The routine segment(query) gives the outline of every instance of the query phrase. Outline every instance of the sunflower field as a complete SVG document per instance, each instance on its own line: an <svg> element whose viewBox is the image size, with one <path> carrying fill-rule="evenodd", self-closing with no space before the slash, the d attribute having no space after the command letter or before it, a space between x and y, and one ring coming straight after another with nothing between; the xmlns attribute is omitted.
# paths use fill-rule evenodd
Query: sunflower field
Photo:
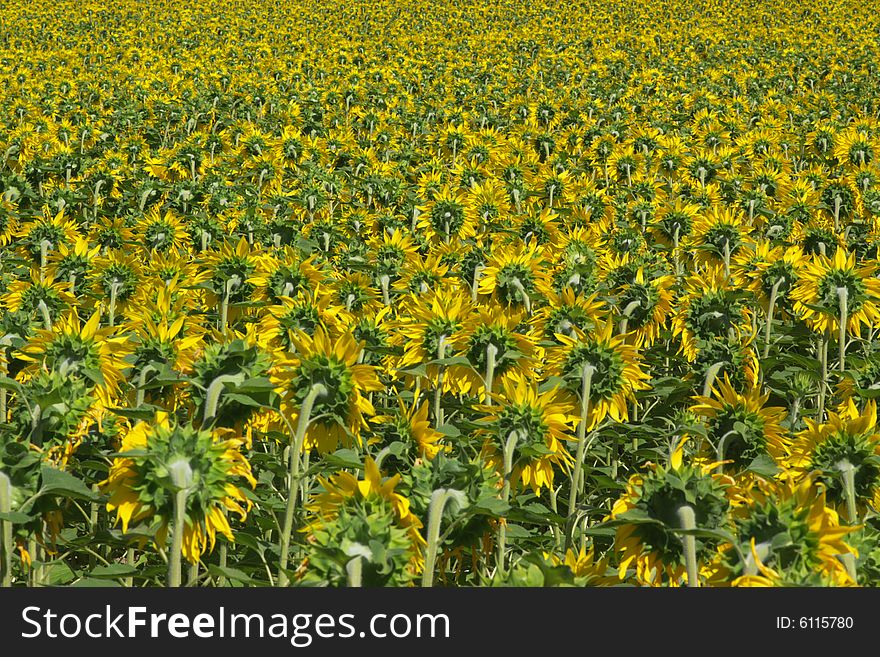
<svg viewBox="0 0 880 657"><path fill-rule="evenodd" d="M872 586L880 584L880 90L880 15L874 2L815 0L798 3L715 0L600 1L348 0L111 0L104 2L9 0L0 11L0 451L0 574L3 586Z"/></svg>

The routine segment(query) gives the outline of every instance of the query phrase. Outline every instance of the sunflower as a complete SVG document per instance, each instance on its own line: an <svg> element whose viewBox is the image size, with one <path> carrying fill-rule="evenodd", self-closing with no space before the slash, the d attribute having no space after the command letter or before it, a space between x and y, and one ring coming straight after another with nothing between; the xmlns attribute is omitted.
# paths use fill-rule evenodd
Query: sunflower
<svg viewBox="0 0 880 657"><path fill-rule="evenodd" d="M559 334L555 337L560 345L548 349L547 356L548 374L564 379L567 389L574 394L583 395L582 385L585 379L589 379L589 420L586 428L591 431L610 415L615 422L626 422L629 417L628 404L635 399L635 391L650 389L646 383L651 377L641 370L639 356L634 346L626 343L624 336L614 334L613 325L609 320L598 324L592 332L586 334L575 329L575 337ZM584 375L589 370L589 377Z"/></svg>
<svg viewBox="0 0 880 657"><path fill-rule="evenodd" d="M737 506L732 513L739 550L725 549L721 554L725 579L732 580L735 585L744 585L743 577L756 577L760 571L756 556L765 567L773 570L787 580L808 581L818 575L837 586L853 583L840 556L855 552L844 540L855 528L841 525L836 512L826 506L826 494L824 488L815 482L811 475L799 482L756 479L746 494L740 497L745 502Z"/></svg>
<svg viewBox="0 0 880 657"><path fill-rule="evenodd" d="M75 298L69 293L69 283L56 280L50 276L41 277L39 269L31 267L30 274L30 280L19 278L12 282L5 293L0 296L0 302L9 313L25 312L32 318L36 317L42 319L50 324L66 309L74 306Z"/></svg>
<svg viewBox="0 0 880 657"><path fill-rule="evenodd" d="M371 510L375 507L385 508L391 512L394 525L404 532L407 538L409 559L408 568L414 573L420 572L423 566L423 550L426 543L421 533L423 524L411 510L409 499L394 490L401 481L400 474L384 479L373 458L366 457L364 465L364 477L361 481L354 475L341 470L328 478L319 477L318 480L323 491L315 495L305 508L313 515L305 529L312 535L326 529L336 520L345 517L346 523L339 528L344 534L346 529L357 530L359 524L355 518L361 518L365 515L361 511ZM369 534L356 537L365 542L373 539ZM365 579L369 582L370 576L368 572Z"/></svg>
<svg viewBox="0 0 880 657"><path fill-rule="evenodd" d="M617 304L621 314L621 327L625 326L629 334L628 338L638 349L650 347L659 337L661 329L665 327L672 310L674 276L664 275L646 279L644 267L638 267L634 281L623 286L618 295Z"/></svg>
<svg viewBox="0 0 880 657"><path fill-rule="evenodd" d="M225 300L228 304L244 303L252 300L261 293L257 283L258 270L260 263L261 249L252 247L243 236L235 245L225 241L219 250L205 252L202 266L210 273L211 304L217 307Z"/></svg>
<svg viewBox="0 0 880 657"><path fill-rule="evenodd" d="M372 445L382 448L390 446L398 442L419 457L431 460L441 451L451 451L451 446L443 444L444 435L434 430L428 419L429 409L429 403L426 401L419 405L406 406L403 400L398 397L399 410L389 415L378 415L372 419L373 426L372 431L376 437L368 441Z"/></svg>
<svg viewBox="0 0 880 657"><path fill-rule="evenodd" d="M70 311L49 329L38 330L21 350L18 357L29 364L21 373L28 378L41 369L58 372L61 376L83 378L96 387L103 403L108 406L120 391L120 385L125 379L123 372L126 366L124 360L131 351L128 335L114 335L115 328L100 328L100 312L96 311L84 325L75 311Z"/></svg>
<svg viewBox="0 0 880 657"><path fill-rule="evenodd" d="M497 304L478 308L449 342L455 354L460 353L469 361L473 369L462 367L456 368L450 375L457 378L458 384L456 388L465 394L484 397L511 376L517 373L525 375L534 368L533 356L536 346L533 339L523 333L523 316L519 313L505 313ZM486 390L491 384L492 390Z"/></svg>
<svg viewBox="0 0 880 657"><path fill-rule="evenodd" d="M61 281L65 280L69 282L70 293L75 294L83 292L87 285L94 267L94 262L100 251L100 245L91 246L87 239L78 237L72 249L65 243L61 243L57 251L50 256L46 274L50 278Z"/></svg>
<svg viewBox="0 0 880 657"><path fill-rule="evenodd" d="M292 340L295 352L284 359L273 368L271 378L282 398L282 412L296 425L305 399L319 383L326 391L317 397L305 437L305 449L325 453L335 450L339 445L350 446L354 442L360 442L360 431L368 425L363 415L374 416L373 404L363 394L384 389L373 366L358 363L362 347L349 331L332 340L323 327L317 326L312 337L302 332Z"/></svg>
<svg viewBox="0 0 880 657"><path fill-rule="evenodd" d="M532 319L533 332L543 340L558 343L556 334L568 335L574 337L578 329L585 334L591 332L599 322L607 319L608 311L607 305L599 298L597 293L587 296L577 293L567 286L560 292L551 291L547 297L547 304L541 307L535 314Z"/></svg>
<svg viewBox="0 0 880 657"><path fill-rule="evenodd" d="M450 185L443 185L425 205L419 207L420 216L417 222L417 227L424 232L427 237L432 243L443 242L449 243L453 240L462 241L474 236L474 226L469 212L467 212L468 199L466 195L457 191Z"/></svg>
<svg viewBox="0 0 880 657"><path fill-rule="evenodd" d="M858 336L861 324L872 329L880 324L880 281L876 277L877 266L869 262L858 263L855 255L838 248L832 259L818 254L805 264L800 280L791 293L795 309L813 329L822 333L839 331L842 317L846 317L846 331L851 335Z"/></svg>
<svg viewBox="0 0 880 657"><path fill-rule="evenodd" d="M844 416L831 412L825 424L804 417L807 428L796 435L791 450L790 465L795 475L802 478L815 472L818 480L825 488L828 501L837 510L845 509L851 523L855 523L861 515L861 510L867 507L876 511L880 502L880 434L877 430L877 409L875 401L869 401L861 413L857 412L851 402L849 410Z"/></svg>
<svg viewBox="0 0 880 657"><path fill-rule="evenodd" d="M62 243L71 248L75 244L80 234L77 225L66 217L63 209L56 214L50 216L49 209L45 207L43 216L37 219L23 224L16 235L15 244L22 257L38 265L51 252L58 249Z"/></svg>
<svg viewBox="0 0 880 657"><path fill-rule="evenodd" d="M280 303L282 297L294 298L303 293L308 294L323 282L324 275L315 266L315 257L303 259L296 250L287 245L270 253L265 254L260 260L256 271L249 279L252 284L263 291L265 295L271 302L276 304Z"/></svg>
<svg viewBox="0 0 880 657"><path fill-rule="evenodd" d="M523 306L529 315L537 304L538 295L547 291L549 287L549 282L545 267L542 266L543 248L532 242L527 245L515 245L494 248L480 278L478 292L488 296L500 303L509 306Z"/></svg>
<svg viewBox="0 0 880 657"><path fill-rule="evenodd" d="M496 405L478 407L485 414L479 423L487 426L480 431L487 437L482 454L498 472L504 472L504 451L512 444L510 479L511 490L531 488L538 496L544 487L553 487L555 467L568 469L574 461L564 445L567 440L573 440L572 430L578 419L567 397L556 390L540 393L534 380L516 372L502 382L502 392L491 394Z"/></svg>
<svg viewBox="0 0 880 657"><path fill-rule="evenodd" d="M701 344L721 339L738 338L750 332L752 312L721 268L715 267L689 276L684 280L684 288L678 299L678 305L672 319L673 336L680 339L680 352L684 354L689 362L695 361L701 348Z"/></svg>
<svg viewBox="0 0 880 657"><path fill-rule="evenodd" d="M710 474L714 464L698 468L684 465L679 462L667 467L657 466L643 474L632 475L626 486L626 492L612 505L611 518L616 526L615 548L619 555L619 579L624 580L632 567L638 583L653 586L679 586L685 579L686 568L683 536L677 531L684 528L679 517L679 510L686 506L692 508L697 528L708 530L724 530L731 524L729 515L733 482L729 478L716 474ZM713 576L713 563L717 559L718 539L700 536L696 540L696 557L702 578Z"/></svg>
<svg viewBox="0 0 880 657"><path fill-rule="evenodd" d="M412 296L404 302L396 326L396 330L392 338L395 344L404 350L398 365L401 369L412 368L425 365L425 376L436 386L441 380L440 367L432 361L452 355L448 345L453 343L458 332L462 330L464 323L472 311L471 298L456 286L445 286L421 296ZM442 377L443 391L452 391L451 384L457 381L456 377Z"/></svg>
<svg viewBox="0 0 880 657"><path fill-rule="evenodd" d="M731 258L736 256L744 244L747 238L747 227L746 220L741 211L735 210L725 207L721 208L713 207L709 213L698 216L688 243L689 247L696 251L696 261L709 265L723 265L729 269Z"/></svg>
<svg viewBox="0 0 880 657"><path fill-rule="evenodd" d="M696 403L689 410L705 420L707 431L706 440L719 461L731 461L736 472L741 472L762 456L769 456L778 465L783 466L788 453L786 436L780 424L786 415L786 409L766 406L770 393L763 394L753 387L740 394L731 384L726 374L724 380L712 388L712 395L708 397L698 396L694 398Z"/></svg>
<svg viewBox="0 0 880 657"><path fill-rule="evenodd" d="M294 349L294 340L300 331L312 336L320 325L329 335L334 336L341 332L342 326L350 324L350 315L342 306L332 304L333 297L317 284L314 289L309 289L293 298L281 296L277 305L269 306L261 319L261 330L258 335L259 341L266 349L288 351Z"/></svg>
<svg viewBox="0 0 880 657"><path fill-rule="evenodd" d="M158 207L153 207L135 224L134 231L145 250L150 251L164 252L170 249L183 250L188 240L188 236L181 219L167 209L163 214Z"/></svg>
<svg viewBox="0 0 880 657"><path fill-rule="evenodd" d="M243 521L252 504L234 481L240 476L252 486L257 485L248 462L240 450L242 440L227 437L224 431L204 431L173 423L166 414L160 412L152 423L141 422L125 434L119 454L114 460L107 479L99 484L109 496L107 509L122 525L122 533L128 533L130 525L150 521L156 526L155 541L159 548L166 544L169 524L173 517L173 496L168 466L176 460L185 459L193 473L193 483L187 494L182 554L194 564L205 551L212 551L219 531L232 543L234 537L225 512L236 512Z"/></svg>

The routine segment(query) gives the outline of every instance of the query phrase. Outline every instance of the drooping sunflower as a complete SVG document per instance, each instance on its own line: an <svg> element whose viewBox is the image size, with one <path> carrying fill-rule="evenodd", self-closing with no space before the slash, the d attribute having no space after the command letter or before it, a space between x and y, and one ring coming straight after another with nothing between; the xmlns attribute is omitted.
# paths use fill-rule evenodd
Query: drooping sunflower
<svg viewBox="0 0 880 657"><path fill-rule="evenodd" d="M567 396L556 390L540 393L534 380L516 372L502 382L501 393L493 393L494 405L477 407L485 414L480 423L488 425L482 432L486 437L482 455L500 472L504 472L504 451L512 445L512 457L510 475L511 490L531 488L538 495L544 487L553 487L556 466L567 470L574 461L565 446L565 441L573 439L572 430L578 419Z"/></svg>
<svg viewBox="0 0 880 657"><path fill-rule="evenodd" d="M132 351L128 335L115 334L114 327L100 328L100 312L95 312L84 325L75 311L70 311L54 324L52 328L39 330L20 351L19 358L29 364L21 373L25 376L33 376L40 368L58 372L61 376L82 378L95 386L104 404L108 404L120 393L120 384L125 380L124 371L126 367L123 359Z"/></svg>
<svg viewBox="0 0 880 657"><path fill-rule="evenodd" d="M457 286L447 285L420 297L413 296L403 304L395 333L392 337L397 345L404 349L398 365L403 369L425 364L427 378L436 386L439 380L440 369L432 361L453 355L451 345L470 313L472 307L470 296ZM443 377L442 385L445 391L452 390L451 385L457 380L450 377Z"/></svg>
<svg viewBox="0 0 880 657"><path fill-rule="evenodd" d="M741 586L747 582L736 579L761 576L755 555L765 567L772 569L785 580L809 582L817 574L838 586L853 583L840 556L855 553L845 538L856 528L841 525L837 513L826 505L826 493L824 487L816 482L813 476L808 476L799 482L756 479L746 493L740 496L742 503L733 509L732 514L739 550L731 548L722 550L723 578Z"/></svg>
<svg viewBox="0 0 880 657"><path fill-rule="evenodd" d="M466 195L456 190L450 185L444 185L425 205L420 207L420 215L416 226L434 243L442 242L461 241L474 236L474 226L472 220L471 213L467 211L468 199Z"/></svg>
<svg viewBox="0 0 880 657"><path fill-rule="evenodd" d="M626 343L624 336L615 335L613 323L607 320L588 333L575 330L575 337L559 334L555 337L560 344L547 350L548 374L565 379L567 389L577 395L584 395L583 382L589 379L589 414L586 429L591 430L609 416L617 422L626 422L629 417L629 403L635 399L635 391L648 389L650 376L641 370L639 354L634 346Z"/></svg>
<svg viewBox="0 0 880 657"><path fill-rule="evenodd" d="M155 542L160 548L165 545L169 526L173 518L173 492L168 465L179 459L185 459L193 473L192 486L187 492L182 553L190 562L196 563L202 554L213 549L218 531L232 542L234 537L225 512L235 512L243 521L252 505L235 480L241 477L253 487L256 483L247 460L240 450L243 441L228 436L228 432L198 430L186 425L178 425L161 412L153 422L141 422L128 431L123 439L119 455L114 460L107 479L100 484L109 497L107 508L122 525L122 533L127 533L132 524L150 523L156 525Z"/></svg>
<svg viewBox="0 0 880 657"><path fill-rule="evenodd" d="M348 538L348 543L368 543L373 540L376 528L370 529L370 518L390 512L392 524L403 533L406 560L404 566L412 575L420 572L424 564L423 550L426 543L421 533L423 524L411 510L409 501L403 494L394 491L402 479L399 474L384 479L374 460L367 456L364 463L364 479L358 479L355 475L342 470L327 478L319 477L318 481L323 490L315 495L305 508L312 514L306 529L322 547L337 549L346 542L341 539ZM384 580L382 574L371 567L364 567L364 584L376 583L373 579ZM392 540L388 542L398 544L400 540ZM395 539L393 529L389 538Z"/></svg>
<svg viewBox="0 0 880 657"><path fill-rule="evenodd" d="M428 420L429 404L426 400L418 406L412 405L408 407L402 399L398 398L399 409L390 415L379 415L373 418L372 432L376 437L368 442L379 447L389 446L396 442L402 443L406 449L411 451L418 457L431 460L441 451L451 449L449 445L443 444L444 435L436 431Z"/></svg>
<svg viewBox="0 0 880 657"><path fill-rule="evenodd" d="M549 289L549 281L543 261L544 250L533 241L526 245L515 245L496 247L490 255L487 265L483 271L479 283L478 291L507 306L521 306L529 313L538 306L538 297Z"/></svg>
<svg viewBox="0 0 880 657"><path fill-rule="evenodd" d="M487 394L486 386L490 384L487 377L492 376L492 391L515 373L526 374L534 368L532 357L535 352L535 342L530 336L523 333L523 315L515 312L506 312L495 304L479 307L450 341L453 350L467 358L473 368L460 367L449 373L459 381L457 387L462 393L483 397Z"/></svg>
<svg viewBox="0 0 880 657"><path fill-rule="evenodd" d="M296 351L285 358L272 369L271 378L282 399L282 412L289 417L293 426L297 425L304 400L319 383L325 390L315 399L305 438L304 450L316 449L320 453L330 452L340 445L349 446L360 441L361 430L367 426L366 417L374 415L374 407L364 394L384 389L373 366L358 363L362 347L349 331L332 340L323 327L317 326L312 337L302 332L292 341Z"/></svg>
<svg viewBox="0 0 880 657"><path fill-rule="evenodd" d="M650 347L658 339L661 329L665 327L672 310L674 276L663 275L647 278L643 267L639 267L632 282L623 286L618 295L617 303L620 316L621 327L625 326L630 335L629 339L638 349Z"/></svg>
<svg viewBox="0 0 880 657"><path fill-rule="evenodd" d="M874 327L880 325L880 279L876 278L877 266L870 262L857 262L855 254L838 249L832 258L820 255L814 256L804 267L799 283L791 292L795 309L813 329L822 333L839 331L843 312L846 316L846 331L851 335L858 335L861 326Z"/></svg>
<svg viewBox="0 0 880 657"><path fill-rule="evenodd" d="M869 401L860 414L853 408L844 415L829 412L827 422L821 423L804 417L807 428L796 435L791 450L790 465L796 476L805 477L811 473L816 473L818 482L824 485L829 504L840 512L845 512L851 524L857 522L865 509L880 509L880 434L877 430L877 409L875 401Z"/></svg>
<svg viewBox="0 0 880 657"><path fill-rule="evenodd" d="M728 478L711 472L714 464L702 467L692 467L677 461L669 467L657 466L642 474L634 474L627 483L626 492L615 502L610 517L617 525L614 547L619 556L619 578L625 580L631 568L638 583L651 586L679 586L687 580L683 536L678 530L684 529L680 516L681 507L691 507L697 528L721 531L731 525L729 515L733 482ZM700 579L713 576L719 541L713 538L695 537L696 557Z"/></svg>
<svg viewBox="0 0 880 657"><path fill-rule="evenodd" d="M696 360L702 342L710 342L721 339L739 338L750 333L752 312L721 268L713 267L705 271L688 276L684 283L684 289L679 297L677 307L672 319L673 336L678 337L680 341L680 350L690 362Z"/></svg>
<svg viewBox="0 0 880 657"><path fill-rule="evenodd" d="M696 403L689 410L707 423L707 439L712 458L722 461L731 461L733 469L738 473L749 467L755 459L766 455L783 467L789 450L784 430L780 425L787 413L785 409L765 406L770 395L754 388L747 389L744 393L738 393L727 376L713 388L711 397L694 397Z"/></svg>

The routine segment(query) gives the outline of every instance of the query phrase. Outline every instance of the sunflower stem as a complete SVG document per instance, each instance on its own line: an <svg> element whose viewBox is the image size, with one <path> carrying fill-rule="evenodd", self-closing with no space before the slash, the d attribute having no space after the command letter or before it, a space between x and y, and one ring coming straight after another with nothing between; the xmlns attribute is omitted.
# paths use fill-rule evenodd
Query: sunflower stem
<svg viewBox="0 0 880 657"><path fill-rule="evenodd" d="M205 405L203 416L202 426L207 427L215 422L220 398L226 383L235 381L235 376L228 374L216 376L211 382L206 390Z"/></svg>
<svg viewBox="0 0 880 657"><path fill-rule="evenodd" d="M715 362L707 370L702 391L702 397L709 397L712 391L712 387L719 372L724 366L724 362Z"/></svg>
<svg viewBox="0 0 880 657"><path fill-rule="evenodd" d="M819 345L819 357L821 368L821 379L819 385L818 409L817 420L819 422L823 421L825 409L826 390L828 375L828 365L827 360L828 344L829 340L828 335L828 329L821 339Z"/></svg>
<svg viewBox="0 0 880 657"><path fill-rule="evenodd" d="M472 282L472 292L471 294L472 302L476 304L478 297L478 292L479 282L482 271L484 267L481 263L475 264Z"/></svg>
<svg viewBox="0 0 880 657"><path fill-rule="evenodd" d="M120 284L118 281L114 281L111 285L110 292L110 299L108 313L108 326L114 326L115 322L115 310L117 301L117 297Z"/></svg>
<svg viewBox="0 0 880 657"><path fill-rule="evenodd" d="M459 491L448 489L436 489L432 494L429 505L427 535L427 544L424 569L421 583L422 587L429 587L433 586L434 573L436 565L436 561L440 540L440 532L443 512L448 501L463 497ZM459 505L462 499L458 499Z"/></svg>
<svg viewBox="0 0 880 657"><path fill-rule="evenodd" d="M842 374L845 370L845 365L846 335L848 320L848 288L844 286L836 288L839 304L840 315L839 322L839 370Z"/></svg>
<svg viewBox="0 0 880 657"><path fill-rule="evenodd" d="M527 314L530 315L532 314L532 305L531 300L523 284L518 278L514 277L511 281L511 285L522 295Z"/></svg>
<svg viewBox="0 0 880 657"><path fill-rule="evenodd" d="M781 276L773 285L771 289L768 306L765 333L765 342L763 356L766 359L769 355L773 316L775 306L780 285L785 281Z"/></svg>
<svg viewBox="0 0 880 657"><path fill-rule="evenodd" d="M680 226L676 224L673 234L673 254L676 277L680 277L682 275L680 263L679 245L680 235Z"/></svg>
<svg viewBox="0 0 880 657"><path fill-rule="evenodd" d="M571 483L567 515L567 519L571 526L567 539L566 549L570 546L573 539L574 527L574 519L582 478L586 447L586 429L588 422L592 382L592 378L596 368L591 363L586 363L582 371L581 404L580 410L581 418L577 428L577 447L575 464L571 477Z"/></svg>
<svg viewBox="0 0 880 657"><path fill-rule="evenodd" d="M347 580L347 585L350 587L362 587L363 556L356 556L347 562L346 566Z"/></svg>
<svg viewBox="0 0 880 657"><path fill-rule="evenodd" d="M172 483L176 490L173 499L173 528L171 549L168 558L168 568L166 582L167 587L176 588L181 587L181 563L183 536L185 527L186 511L189 490L192 484L193 474L191 467L187 460L182 457L170 463L167 467Z"/></svg>
<svg viewBox="0 0 880 657"><path fill-rule="evenodd" d="M46 330L52 330L52 322L49 310L47 305L44 300L40 300L38 304L38 308L42 316Z"/></svg>
<svg viewBox="0 0 880 657"><path fill-rule="evenodd" d="M638 300L634 300L627 305L623 310L623 316L619 325L619 333L622 335L626 335L628 327L628 321L633 313L642 303Z"/></svg>
<svg viewBox="0 0 880 657"><path fill-rule="evenodd" d="M698 573L696 553L696 541L695 536L691 534L687 534L682 539L686 563L688 587L699 587ZM681 529L691 531L696 529L696 522L694 510L690 505L682 505L677 510L677 514Z"/></svg>
<svg viewBox="0 0 880 657"><path fill-rule="evenodd" d="M437 383L434 396L434 410L435 424L438 427L444 424L444 416L442 406L442 393L444 377L444 365L438 365L438 372ZM446 341L446 335L440 335L438 342L438 360L445 359Z"/></svg>
<svg viewBox="0 0 880 657"><path fill-rule="evenodd" d="M45 239L40 241L40 281L42 284L45 280L45 272L47 264L48 250L51 246L51 242Z"/></svg>
<svg viewBox="0 0 880 657"><path fill-rule="evenodd" d="M508 436L503 448L503 476L502 499L505 505L509 502L510 496L510 478L513 466L514 451L517 443L520 439L520 430L514 430ZM505 570L506 535L507 521L506 517L499 519L499 528L497 552L496 567L497 574L503 577Z"/></svg>
<svg viewBox="0 0 880 657"><path fill-rule="evenodd" d="M729 239L725 239L724 242L724 252L723 250L725 276L729 279L731 275L730 264L731 251Z"/></svg>
<svg viewBox="0 0 880 657"><path fill-rule="evenodd" d="M856 469L848 460L844 459L835 466L840 470L843 483L849 524L853 525L857 524L858 520L855 487L855 473Z"/></svg>
<svg viewBox="0 0 880 657"><path fill-rule="evenodd" d="M2 544L2 575L2 587L7 588L11 586L12 580L12 560L13 548L12 523L7 520L0 520L0 544ZM10 478L4 473L0 471L0 513L7 514L11 512L11 500L12 488Z"/></svg>
<svg viewBox="0 0 880 657"><path fill-rule="evenodd" d="M484 378L485 388L484 403L488 406L492 406L492 399L491 395L494 382L494 376L496 364L496 357L499 349L492 343L487 345L486 352L487 358L485 380Z"/></svg>
<svg viewBox="0 0 880 657"><path fill-rule="evenodd" d="M278 586L285 587L289 584L289 579L286 571L289 554L289 549L298 490L298 480L300 461L300 454L302 450L314 405L318 398L329 394L327 389L322 383L314 383L303 401L300 411L296 432L293 437L289 452L289 473L287 506L279 546L280 557L278 575Z"/></svg>
<svg viewBox="0 0 880 657"><path fill-rule="evenodd" d="M386 274L382 274L379 278L383 299L384 304L388 307L391 303L389 291L390 277Z"/></svg>
<svg viewBox="0 0 880 657"><path fill-rule="evenodd" d="M128 547L126 553L126 558L125 562L128 567L134 568L135 564L135 551L134 547ZM133 587L134 579L131 575L123 579L124 586L129 588Z"/></svg>

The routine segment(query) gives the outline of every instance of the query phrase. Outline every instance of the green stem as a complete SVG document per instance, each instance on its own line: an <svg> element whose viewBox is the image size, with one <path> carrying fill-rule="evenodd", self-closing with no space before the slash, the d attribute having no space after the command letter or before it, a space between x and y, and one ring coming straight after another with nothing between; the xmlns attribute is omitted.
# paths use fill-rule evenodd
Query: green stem
<svg viewBox="0 0 880 657"><path fill-rule="evenodd" d="M514 451L517 443L520 439L520 430L515 430L510 433L503 448L503 463L504 473L502 493L502 499L506 505L510 498L510 477L513 467L513 463ZM497 555L497 573L503 577L505 569L506 531L506 518L501 518L500 522L498 538Z"/></svg>
<svg viewBox="0 0 880 657"><path fill-rule="evenodd" d="M38 308L42 316L46 330L51 330L53 326L50 313L47 305L44 300L40 300L38 304Z"/></svg>
<svg viewBox="0 0 880 657"><path fill-rule="evenodd" d="M226 375L220 375L214 378L209 385L206 391L205 404L202 427L209 427L216 419L218 405L220 397L225 387L225 383L235 381L235 375L224 374Z"/></svg>
<svg viewBox="0 0 880 657"><path fill-rule="evenodd" d="M438 365L438 371L437 384L434 397L434 409L435 425L438 427L444 424L444 416L442 406L442 393L445 369L443 365ZM441 335L438 342L438 359L441 360L445 358L446 342L446 335Z"/></svg>
<svg viewBox="0 0 880 657"><path fill-rule="evenodd" d="M193 482L193 473L189 462L184 458L179 458L166 466L175 490L173 501L173 528L171 549L168 558L168 568L166 582L167 587L176 588L181 587L181 568L182 542L185 525L188 495Z"/></svg>
<svg viewBox="0 0 880 657"><path fill-rule="evenodd" d="M768 358L770 349L773 315L779 289L780 285L784 282L784 278L780 277L773 285L771 289L768 306L765 333L765 341L763 354L763 358Z"/></svg>
<svg viewBox="0 0 880 657"><path fill-rule="evenodd" d="M119 282L115 281L111 284L110 293L110 299L108 315L108 326L114 326L115 322L115 313L118 291L120 286Z"/></svg>
<svg viewBox="0 0 880 657"><path fill-rule="evenodd" d="M446 489L438 489L433 491L429 505L427 535L427 544L424 569L421 583L422 587L432 587L437 555L440 541L440 532L443 512L448 501L455 498L457 491Z"/></svg>
<svg viewBox="0 0 880 657"><path fill-rule="evenodd" d="M566 547L570 546L574 531L574 519L583 473L582 473L586 449L586 429L588 422L592 382L592 378L596 369L592 364L586 363L582 371L581 408L581 419L577 428L577 445L576 458L571 477L571 486L568 507L567 519L571 526Z"/></svg>
<svg viewBox="0 0 880 657"><path fill-rule="evenodd" d="M839 370L842 374L845 370L845 362L846 336L848 320L848 287L842 286L837 288L836 292L838 297L840 314L839 329Z"/></svg>
<svg viewBox="0 0 880 657"><path fill-rule="evenodd" d="M840 471L844 486L844 490L846 501L848 520L851 525L857 524L858 520L855 487L855 473L856 469L848 460L844 460L836 465Z"/></svg>
<svg viewBox="0 0 880 657"><path fill-rule="evenodd" d="M348 587L362 587L362 579L363 557L357 556L347 562L346 566L347 580Z"/></svg>
<svg viewBox="0 0 880 657"><path fill-rule="evenodd" d="M827 361L828 343L828 332L826 332L820 340L819 351L819 357L821 368L821 377L819 391L817 422L823 422L825 409L826 389L828 377L828 365Z"/></svg>
<svg viewBox="0 0 880 657"><path fill-rule="evenodd" d="M126 554L126 565L133 568L135 565L135 549L132 547L128 547ZM132 576L124 578L124 585L129 588L133 587L134 580Z"/></svg>
<svg viewBox="0 0 880 657"><path fill-rule="evenodd" d="M278 585L284 587L288 585L289 579L286 571L289 555L289 549L298 490L298 479L301 453L314 405L318 398L327 394L327 389L322 383L314 383L303 401L300 411L296 433L293 437L289 452L289 473L287 506L279 546L280 557L278 575Z"/></svg>
<svg viewBox="0 0 880 657"><path fill-rule="evenodd" d="M11 586L12 580L12 564L13 544L12 523L7 520L0 520L0 543L2 546L2 587L7 588ZM12 489L9 477L4 473L0 471L0 512L5 513L11 513L11 497Z"/></svg>
<svg viewBox="0 0 880 657"><path fill-rule="evenodd" d="M699 587L698 571L696 553L696 541L695 536L691 534L687 534L682 539L684 550L687 572L688 587ZM683 505L677 509L677 513L681 529L692 531L696 529L696 522L694 510L690 505Z"/></svg>
<svg viewBox="0 0 880 657"><path fill-rule="evenodd" d="M51 246L51 242L45 239L40 241L40 281L42 284L45 280L45 272L47 264L48 250Z"/></svg>
<svg viewBox="0 0 880 657"><path fill-rule="evenodd" d="M530 315L532 314L532 306L531 299L521 281L517 278L513 278L511 281L511 285L520 293L523 298L523 302L525 306L527 314Z"/></svg>
<svg viewBox="0 0 880 657"><path fill-rule="evenodd" d="M719 372L724 366L724 362L716 362L708 368L705 378L702 393L702 397L710 397L712 390L712 386Z"/></svg>
<svg viewBox="0 0 880 657"><path fill-rule="evenodd" d="M496 357L498 353L498 348L492 343L488 343L486 350L487 361L486 364L486 372L484 381L485 387L484 403L488 406L492 406L492 399L491 395L494 382L494 376L496 364Z"/></svg>

